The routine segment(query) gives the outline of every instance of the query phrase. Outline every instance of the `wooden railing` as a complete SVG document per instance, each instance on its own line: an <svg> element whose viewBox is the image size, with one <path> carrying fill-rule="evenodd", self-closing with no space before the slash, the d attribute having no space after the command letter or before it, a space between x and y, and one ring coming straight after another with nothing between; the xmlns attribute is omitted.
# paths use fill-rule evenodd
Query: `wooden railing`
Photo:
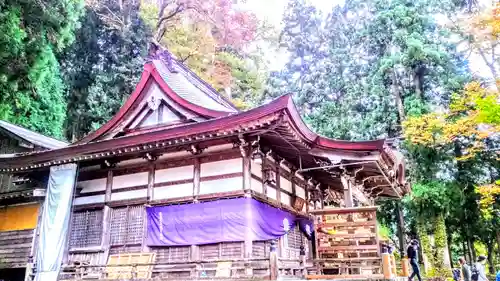
<svg viewBox="0 0 500 281"><path fill-rule="evenodd" d="M271 267L269 258L266 259L234 260L211 262L188 262L152 263L108 265L67 265L63 267L59 280L138 280L142 281L163 280L175 280L202 279L213 278L217 279L244 280L250 279L257 280L269 280L271 273ZM287 275L302 276L307 265L299 260L286 260L278 259L278 263L277 267L280 275Z"/></svg>

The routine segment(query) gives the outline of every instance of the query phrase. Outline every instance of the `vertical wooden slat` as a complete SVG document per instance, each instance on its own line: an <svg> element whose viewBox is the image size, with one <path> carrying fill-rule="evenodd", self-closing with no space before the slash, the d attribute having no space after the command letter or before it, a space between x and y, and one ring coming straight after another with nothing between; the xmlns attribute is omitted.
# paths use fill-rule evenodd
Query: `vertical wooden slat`
<svg viewBox="0 0 500 281"><path fill-rule="evenodd" d="M107 202L111 201L112 188L113 180L113 172L111 169L108 171L106 185L105 198L105 202Z"/></svg>

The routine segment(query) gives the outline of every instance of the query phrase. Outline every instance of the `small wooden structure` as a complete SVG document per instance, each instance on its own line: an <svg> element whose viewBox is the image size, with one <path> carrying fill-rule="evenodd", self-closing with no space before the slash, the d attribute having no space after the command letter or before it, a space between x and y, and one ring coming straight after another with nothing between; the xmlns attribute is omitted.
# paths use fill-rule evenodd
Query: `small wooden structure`
<svg viewBox="0 0 500 281"><path fill-rule="evenodd" d="M376 276L381 274L381 259L379 242L377 230L376 211L376 207L343 208L337 208L317 210L310 211L316 218L315 222L316 244L316 259L314 260L317 271L326 276L347 276L351 275L358 276Z"/></svg>
<svg viewBox="0 0 500 281"><path fill-rule="evenodd" d="M115 116L101 128L69 146L42 152L17 154L0 160L0 174L25 178L45 189L49 167L67 163L77 163L79 167L66 255L60 280L81 280L85 279L116 280L115 276L143 276L142 280L218 277L275 279L279 276L305 276L317 269L313 259L319 255L341 254L352 259L363 247L373 251L373 245L360 238L355 242L341 240L333 252L316 245L310 238L313 229L296 224L285 228L282 236L264 239L254 239L249 232L229 241L221 242L222 235L213 235L213 243L171 244L151 243L147 210L157 207L183 206L196 211L199 204L246 198L288 214L299 220L312 221L314 216L326 214L327 208L336 207L337 214L345 219L346 235L351 235L351 228L362 216L355 215L349 221L349 214L340 212L345 207L371 205L377 196L399 198L408 191L404 178L403 158L383 141L349 142L329 139L315 134L303 122L290 96L286 95L260 107L241 112L165 50L150 57L135 91ZM148 256L148 262L135 263L130 260L117 257ZM374 217L370 221L358 223L374 225ZM318 239L327 239L319 233Z"/></svg>

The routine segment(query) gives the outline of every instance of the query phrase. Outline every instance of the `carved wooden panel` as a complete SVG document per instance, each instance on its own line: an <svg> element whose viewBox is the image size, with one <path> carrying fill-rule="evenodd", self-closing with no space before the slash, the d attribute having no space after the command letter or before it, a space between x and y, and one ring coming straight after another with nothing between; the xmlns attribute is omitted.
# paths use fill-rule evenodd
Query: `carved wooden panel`
<svg viewBox="0 0 500 281"><path fill-rule="evenodd" d="M99 210L90 210L79 212L75 212L72 217L71 231L70 236L70 247L77 248L89 247L93 246L97 246L101 245L103 225L103 209Z"/></svg>

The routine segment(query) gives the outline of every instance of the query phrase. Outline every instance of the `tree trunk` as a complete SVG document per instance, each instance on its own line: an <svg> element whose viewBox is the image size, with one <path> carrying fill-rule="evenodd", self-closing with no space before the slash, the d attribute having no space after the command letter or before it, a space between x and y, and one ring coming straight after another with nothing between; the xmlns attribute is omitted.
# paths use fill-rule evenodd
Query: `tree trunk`
<svg viewBox="0 0 500 281"><path fill-rule="evenodd" d="M448 235L447 236L447 248L448 252L447 252L449 259L449 264L451 268L453 268L454 262L454 261L452 257L451 246L449 245L452 245L452 235L450 233L452 232L447 231Z"/></svg>
<svg viewBox="0 0 500 281"><path fill-rule="evenodd" d="M401 202L396 202L396 209L398 221L397 220L398 231L398 235L400 251L401 257L407 256L406 255L406 242L405 235L404 218L403 213L401 207Z"/></svg>
<svg viewBox="0 0 500 281"><path fill-rule="evenodd" d="M412 78L415 89L415 93L418 99L422 102L423 102L423 92L422 77L418 68L414 68L413 71Z"/></svg>
<svg viewBox="0 0 500 281"><path fill-rule="evenodd" d="M469 250L469 254L471 258L471 263L475 262L476 260L476 255L474 247L473 242L469 236L467 239L468 248Z"/></svg>
<svg viewBox="0 0 500 281"><path fill-rule="evenodd" d="M489 268L489 273L492 275L496 274L495 273L495 267L493 259L494 253L494 240L493 242L490 238L487 244L487 257Z"/></svg>
<svg viewBox="0 0 500 281"><path fill-rule="evenodd" d="M392 80L391 86L392 92L393 92L397 107L398 110L399 120L400 123L405 120L405 113L403 100L400 92L399 85L399 84L397 80L396 74L394 69L392 69L391 72L391 82Z"/></svg>
<svg viewBox="0 0 500 281"><path fill-rule="evenodd" d="M467 245L465 241L462 242L463 252L463 257L468 261L472 260L471 259L471 258L468 253L467 249Z"/></svg>

